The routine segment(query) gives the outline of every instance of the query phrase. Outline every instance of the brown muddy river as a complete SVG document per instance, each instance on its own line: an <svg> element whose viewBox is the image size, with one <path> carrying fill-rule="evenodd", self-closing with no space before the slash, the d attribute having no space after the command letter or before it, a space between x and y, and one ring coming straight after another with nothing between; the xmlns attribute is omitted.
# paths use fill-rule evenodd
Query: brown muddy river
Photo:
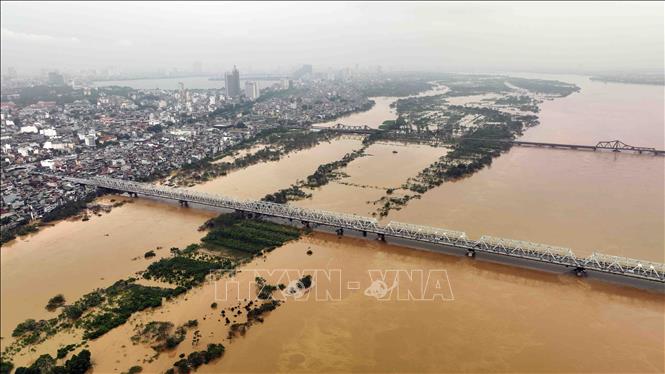
<svg viewBox="0 0 665 374"><path fill-rule="evenodd" d="M203 372L305 372L318 371L403 372L407 371L450 372L663 372L665 368L665 297L661 294L601 282L397 247L383 243L318 233L287 245L248 265L237 277L241 285L254 278L251 269L319 269L340 271L339 283L319 281L320 289L339 290L339 300L322 302L311 298L306 301L289 301L231 343L225 340L227 328L210 305L216 294L215 285L206 285L159 309L134 316L131 322L90 343L96 373L119 373L138 363L147 372L162 372L178 360L177 354L203 349L208 342L225 343L228 352L215 364L199 368ZM466 231L472 238L485 234L570 246L580 254L593 250L663 261L664 158L634 155L513 148L487 168L467 179L436 188L386 218ZM19 320L49 316L43 308L48 298L60 292L69 300L145 268L143 252L163 245L162 257L170 247L187 245L203 236L195 228L215 213L140 199L87 222L61 222L35 235L2 248L2 335L6 338ZM584 144L610 136L640 145L653 145L663 137L663 92L655 87L597 83L579 80L583 92L542 104L541 125L526 132L525 139L547 141L575 140L575 131L596 135L578 138ZM427 146L403 147L396 144L375 144L343 171L350 176L314 191L314 197L296 204L333 210L369 214L374 208L364 202L377 198L439 157L446 150ZM311 174L319 164L332 161L361 146L357 139L340 139L274 162L252 166L193 188L245 198L258 198ZM414 270L445 270L446 300L404 301L390 295L384 301L365 295L371 268L379 271ZM191 332L178 349L149 364L141 361L154 352L148 347L132 345L129 338L137 321L168 320L178 325L196 317L203 337L197 347L191 345ZM396 282L387 282L398 295L419 290L409 280ZM623 130L608 120L633 117L633 129ZM15 358L15 364L26 364L44 352L40 350ZM599 110L591 102L609 100L598 119L584 110ZM70 337L57 335L47 346L49 354ZM568 123L579 115L587 119L574 125ZM636 96L649 98L640 104L630 101ZM221 308L236 301L219 301ZM579 130L582 125L596 130Z"/></svg>
<svg viewBox="0 0 665 374"><path fill-rule="evenodd" d="M593 152L513 147L508 153L495 160L491 166L462 181L446 184L423 195L422 199L413 201L405 208L388 216L398 221L413 222L464 231L473 239L485 234L570 247L583 256L595 250L616 255L665 262L665 157L624 153ZM582 91L565 98L544 102L539 113L541 124L526 131L523 139L531 141L558 142L595 145L598 141L620 139L631 145L665 148L664 96L662 87L600 83L577 77L554 77L580 85Z"/></svg>

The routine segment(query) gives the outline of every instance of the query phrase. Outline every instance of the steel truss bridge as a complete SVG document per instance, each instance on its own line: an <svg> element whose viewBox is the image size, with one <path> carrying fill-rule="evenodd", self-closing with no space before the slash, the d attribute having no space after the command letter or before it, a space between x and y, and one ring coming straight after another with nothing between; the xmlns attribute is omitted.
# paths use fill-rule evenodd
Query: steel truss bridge
<svg viewBox="0 0 665 374"><path fill-rule="evenodd" d="M650 147L644 147L628 145L620 140L605 141L601 141L594 145L587 145L560 143L538 142L502 139L480 138L465 138L463 140L508 143L519 146L526 146L575 150L590 150L592 151L605 150L616 152L650 153L654 155L665 155L665 150L661 150ZM418 134L408 134L398 133L372 128L366 125L360 126L347 125L339 123L332 126L312 126L311 129L333 131L342 133L355 134L364 134L381 133L389 139L395 140L412 141L435 141L437 145L439 140L435 135L426 133Z"/></svg>
<svg viewBox="0 0 665 374"><path fill-rule="evenodd" d="M641 147L628 145L619 140L605 141L601 141L594 145L583 145L575 144L555 143L537 142L513 140L492 139L486 138L465 138L464 140L496 142L513 144L519 146L526 146L578 150L589 150L593 151L602 150L607 150L615 152L635 152L640 154L645 153L651 153L655 155L665 155L665 150L660 150L650 147Z"/></svg>
<svg viewBox="0 0 665 374"><path fill-rule="evenodd" d="M372 128L366 125L363 126L345 125L341 123L337 123L336 125L330 126L311 126L312 129L321 130L326 130L344 133L369 134L379 132L383 130Z"/></svg>
<svg viewBox="0 0 665 374"><path fill-rule="evenodd" d="M478 252L531 260L543 263L572 267L579 276L584 275L586 270L665 283L665 264L595 253L585 258L576 256L571 249L530 242L485 236L476 241L469 239L464 232L392 221L386 225L380 225L376 219L357 215L339 213L255 200L242 200L183 189L168 187L104 177L95 177L88 179L67 177L61 179L77 184L86 185L117 192L126 192L136 196L142 195L179 201L183 205L193 203L267 216L301 221L305 225L313 224L329 226L337 229L338 234L343 234L343 230L347 229L361 231L365 237L368 233L373 233L383 240L387 236L466 250L468 255L472 257Z"/></svg>

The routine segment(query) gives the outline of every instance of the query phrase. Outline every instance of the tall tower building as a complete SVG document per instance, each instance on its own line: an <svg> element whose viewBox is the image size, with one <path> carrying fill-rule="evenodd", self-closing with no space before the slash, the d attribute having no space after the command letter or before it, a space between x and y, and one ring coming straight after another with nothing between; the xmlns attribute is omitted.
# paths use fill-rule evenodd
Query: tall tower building
<svg viewBox="0 0 665 374"><path fill-rule="evenodd" d="M229 72L225 73L225 86L226 96L230 98L235 98L241 95L239 71L234 64L233 70L229 74Z"/></svg>
<svg viewBox="0 0 665 374"><path fill-rule="evenodd" d="M254 82L248 81L245 84L245 94L247 98L251 100L255 100L259 97L260 93L260 90L258 82Z"/></svg>

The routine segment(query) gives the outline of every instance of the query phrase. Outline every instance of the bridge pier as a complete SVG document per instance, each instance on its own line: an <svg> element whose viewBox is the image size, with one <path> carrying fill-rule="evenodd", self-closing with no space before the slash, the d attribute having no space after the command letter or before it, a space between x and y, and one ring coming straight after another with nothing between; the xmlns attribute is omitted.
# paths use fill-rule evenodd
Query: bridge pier
<svg viewBox="0 0 665 374"><path fill-rule="evenodd" d="M344 231L343 228L338 228L336 231L336 232L338 236L342 236L344 235Z"/></svg>
<svg viewBox="0 0 665 374"><path fill-rule="evenodd" d="M366 237L367 235L367 231L363 230L362 233L363 237Z"/></svg>
<svg viewBox="0 0 665 374"><path fill-rule="evenodd" d="M384 242L386 241L385 236L385 234L379 233L377 235L377 239Z"/></svg>
<svg viewBox="0 0 665 374"><path fill-rule="evenodd" d="M475 250L471 249L467 249L467 253L466 255L471 258L475 258L476 254Z"/></svg>
<svg viewBox="0 0 665 374"><path fill-rule="evenodd" d="M310 223L307 221L301 221L301 222L305 227L309 229L310 227Z"/></svg>
<svg viewBox="0 0 665 374"><path fill-rule="evenodd" d="M180 206L187 207L189 207L188 202L189 201L183 200L179 200L179 202Z"/></svg>
<svg viewBox="0 0 665 374"><path fill-rule="evenodd" d="M579 277L583 277L587 276L586 269L583 267L576 267L574 270L576 276Z"/></svg>

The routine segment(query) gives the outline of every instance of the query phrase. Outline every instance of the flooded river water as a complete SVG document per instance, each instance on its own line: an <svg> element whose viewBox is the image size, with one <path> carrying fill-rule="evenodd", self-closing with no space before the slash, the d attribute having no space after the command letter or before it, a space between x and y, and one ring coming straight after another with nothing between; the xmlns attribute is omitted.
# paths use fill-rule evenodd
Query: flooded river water
<svg viewBox="0 0 665 374"><path fill-rule="evenodd" d="M145 372L163 372L179 359L176 355L202 349L209 343L224 343L228 350L221 360L200 368L198 372L482 372L663 372L663 297L645 291L588 280L397 247L384 243L317 233L279 248L264 259L256 259L231 281L225 280L206 285L187 294L186 299L168 303L156 311L140 314L129 322L90 344L98 373L120 372L134 365L142 365ZM258 273L274 284L284 281L282 269L299 274L314 274L315 289L303 300L289 299L261 323L251 327L244 336L226 340L227 329L219 309L237 305L236 289L243 298ZM130 344L135 325L153 320L170 321L178 325L197 318L202 337L193 347L189 337L174 352L162 354L158 360L148 363L142 361L154 354L149 346ZM410 291L416 296L423 284L393 275L396 269L428 273L444 270L442 297L431 300L399 300ZM365 294L373 279L369 271L384 271L388 285L398 286L380 299ZM326 291L333 299L319 300ZM218 310L209 308L212 301L218 302Z"/></svg>
<svg viewBox="0 0 665 374"><path fill-rule="evenodd" d="M474 239L484 234L570 247L583 256L595 250L605 253L665 262L665 157L624 153L595 152L513 147L509 152L494 160L493 164L470 177L455 183L446 183L391 215L394 220L412 222L465 231ZM540 114L540 125L526 130L523 140L595 145L598 141L620 139L631 145L665 148L664 96L662 87L599 83L580 77L555 77L561 80L578 84L582 90L565 98L543 102Z"/></svg>
<svg viewBox="0 0 665 374"><path fill-rule="evenodd" d="M154 311L139 314L129 323L90 343L96 373L121 372L138 363L148 372L164 371L179 359L174 351L149 364L141 361L153 350L130 343L134 323L165 319L177 325L198 318L203 336L198 347L191 345L191 333L176 353L187 353L213 342L223 342L228 348L222 360L198 370L205 372L283 372L332 371L395 372L414 371L447 372L510 371L533 372L660 372L665 371L665 298L660 294L601 282L397 247L390 244L318 233L288 244L248 265L236 278L241 283L253 279L251 269L341 270L339 300L322 302L311 299L303 302L289 300L243 336L229 343L218 312L209 307L221 285L208 284ZM485 234L570 246L581 255L592 250L663 261L664 158L640 155L564 151L515 147L482 171L462 181L441 185L386 218L465 231L473 238ZM184 208L140 198L88 222L63 222L2 248L2 335L6 338L19 320L50 316L43 308L49 297L61 292L69 300L145 268L144 252L162 245L157 257L166 255L169 247L190 244L203 235L195 229L216 212ZM663 147L663 91L657 87L596 83L574 76L583 92L542 104L541 125L527 131L524 139L589 143L618 137L630 144ZM369 215L375 208L365 203L383 195L386 188L396 187L447 151L442 148L382 143L367 148L368 155L355 160L343 171L350 176L314 191L312 199L298 201L299 205ZM310 175L319 164L332 161L361 146L358 139L342 139L293 154L279 161L255 165L193 188L243 198L259 198ZM445 270L448 299L431 301L378 300L362 292L371 285L369 270ZM372 123L381 124L390 111L388 103L371 109L378 113ZM24 365L42 352L32 352L15 360ZM584 110L599 110L601 101L607 101L598 117ZM632 129L621 129L625 119L633 119ZM368 124L353 117L348 123ZM221 308L236 301L219 301Z"/></svg>

